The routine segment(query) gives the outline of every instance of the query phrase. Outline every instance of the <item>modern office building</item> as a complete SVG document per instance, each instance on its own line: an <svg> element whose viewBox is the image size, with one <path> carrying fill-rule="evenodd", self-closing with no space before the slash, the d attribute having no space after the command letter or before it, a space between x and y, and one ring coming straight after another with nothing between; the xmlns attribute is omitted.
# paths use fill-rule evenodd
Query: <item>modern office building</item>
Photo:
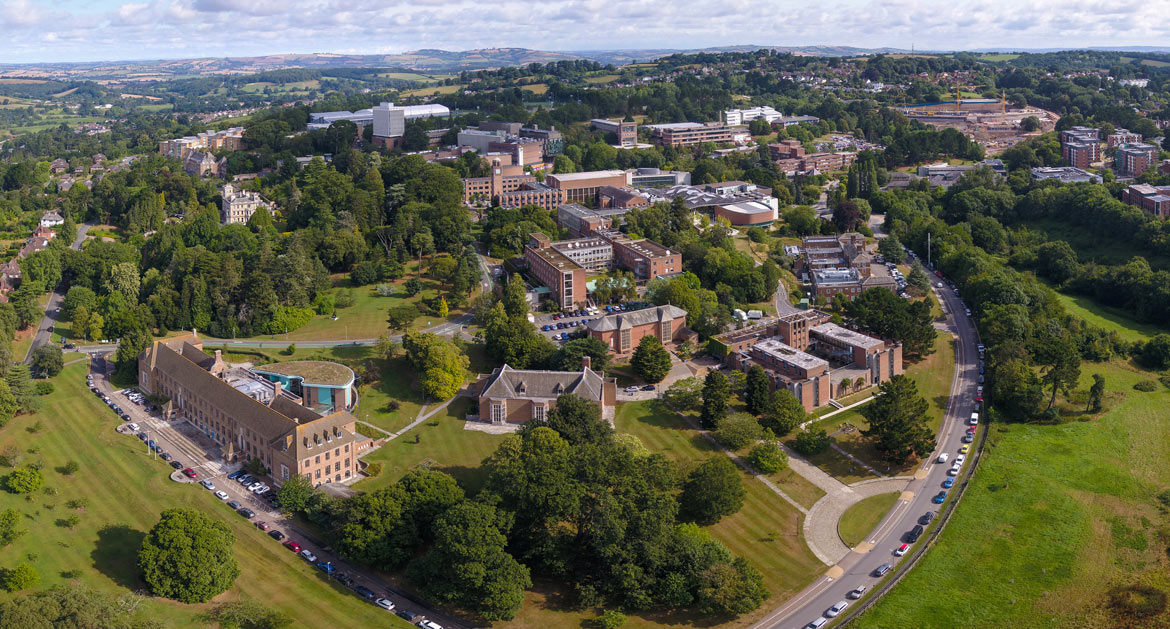
<svg viewBox="0 0 1170 629"><path fill-rule="evenodd" d="M1062 150L1062 157L1068 165L1078 168L1085 169L1089 168L1092 163L1099 161L1101 156L1099 131L1093 127L1075 126L1060 132L1060 139Z"/></svg>
<svg viewBox="0 0 1170 629"><path fill-rule="evenodd" d="M794 268L797 276L811 283L814 296L828 300L840 293L851 299L867 290L879 288L895 291L898 285L885 266L872 263L872 255L866 250L865 237L855 232L851 232L838 236L812 236L803 238L801 254L797 259Z"/></svg>
<svg viewBox="0 0 1170 629"><path fill-rule="evenodd" d="M660 188L678 185L689 185L691 180L689 171L663 171L657 168L649 168L628 169L628 185L637 188Z"/></svg>
<svg viewBox="0 0 1170 629"><path fill-rule="evenodd" d="M754 120L762 118L771 123L783 117L782 113L769 106L761 106L745 109L728 109L723 112L723 122L730 126L743 125Z"/></svg>
<svg viewBox="0 0 1170 629"><path fill-rule="evenodd" d="M1116 153L1115 166L1118 176L1125 177L1135 177L1158 165L1157 159L1159 152L1158 148L1153 145L1139 142L1119 146Z"/></svg>
<svg viewBox="0 0 1170 629"><path fill-rule="evenodd" d="M1076 183L1081 182L1098 183L1102 183L1102 177L1094 173L1075 167L1068 166L1064 167L1036 167L1031 169L1032 178L1038 181L1054 179L1066 183Z"/></svg>
<svg viewBox="0 0 1170 629"><path fill-rule="evenodd" d="M590 337L604 342L612 352L620 357L630 355L638 345L643 337L654 336L668 348L673 347L684 341L696 338L695 333L686 327L686 311L671 305L666 305L611 314L592 320L585 326Z"/></svg>
<svg viewBox="0 0 1170 629"><path fill-rule="evenodd" d="M348 367L334 362L315 360L305 360L270 364L251 368L252 372L273 382L281 382L282 388L290 391L300 397L303 405L307 406L324 415L340 410L352 410L358 398L354 372Z"/></svg>
<svg viewBox="0 0 1170 629"><path fill-rule="evenodd" d="M710 123L684 122L650 125L645 126L652 131L652 138L658 143L664 146L672 146L676 147L697 145L706 143L723 144L739 142L745 142L750 139L750 135L745 128L729 126L723 123L714 122Z"/></svg>
<svg viewBox="0 0 1170 629"><path fill-rule="evenodd" d="M364 109L353 112L347 111L314 112L310 113L310 120L307 126L308 130L327 129L335 122L342 121L348 121L353 123L360 129L367 125L372 124L373 118L373 109Z"/></svg>
<svg viewBox="0 0 1170 629"><path fill-rule="evenodd" d="M332 410L333 404L323 405L312 397L302 397L285 388L281 380L272 381L248 370L230 367L223 361L218 349L212 357L202 351L202 342L196 334L154 342L138 355L138 384L143 393L165 395L169 400L164 407L175 412L178 420L188 422L221 447L224 459L230 462L259 460L278 484L300 473L314 484L345 482L355 478L358 470L357 451L369 442L355 432L356 419L345 409ZM332 409L323 414L314 409Z"/></svg>
<svg viewBox="0 0 1170 629"><path fill-rule="evenodd" d="M616 121L605 119L591 119L590 124L591 128L595 129L608 133L613 133L617 139L617 146L624 148L634 148L638 144L637 125L635 122Z"/></svg>
<svg viewBox="0 0 1170 629"><path fill-rule="evenodd" d="M551 299L562 308L575 308L587 303L586 268L551 246L552 242L546 235L539 233L532 233L524 251L524 258L533 277L551 290Z"/></svg>
<svg viewBox="0 0 1170 629"><path fill-rule="evenodd" d="M613 265L632 272L638 280L647 280L672 276L683 272L681 253L669 249L649 239L630 239L625 233L612 229L601 229L596 232L598 236L610 242L613 248Z"/></svg>
<svg viewBox="0 0 1170 629"><path fill-rule="evenodd" d="M159 151L162 156L185 160L192 151L214 152L219 151L236 151L244 148L243 135L244 127L234 127L225 130L204 132L193 136L188 136L159 142Z"/></svg>
<svg viewBox="0 0 1170 629"><path fill-rule="evenodd" d="M778 209L758 201L744 201L714 206L714 217L723 218L729 221L731 225L744 227L763 226L771 225L778 217Z"/></svg>
<svg viewBox="0 0 1170 629"><path fill-rule="evenodd" d="M450 117L450 111L445 105L434 104L403 106L397 106L390 102L383 102L372 109L373 139L375 144L384 148L393 149L400 148L401 139L405 131L405 122L414 120L437 117Z"/></svg>
<svg viewBox="0 0 1170 629"><path fill-rule="evenodd" d="M628 179L627 172L622 170L604 170L573 173L550 174L546 176L544 183L551 188L562 191L566 202L592 205L596 203L598 192L603 188L608 186L619 187L626 187Z"/></svg>
<svg viewBox="0 0 1170 629"><path fill-rule="evenodd" d="M571 237L576 238L582 238L601 230L620 227L623 216L627 213L629 208L623 207L616 207L592 209L576 204L563 204L557 210L557 224L559 228L568 230Z"/></svg>

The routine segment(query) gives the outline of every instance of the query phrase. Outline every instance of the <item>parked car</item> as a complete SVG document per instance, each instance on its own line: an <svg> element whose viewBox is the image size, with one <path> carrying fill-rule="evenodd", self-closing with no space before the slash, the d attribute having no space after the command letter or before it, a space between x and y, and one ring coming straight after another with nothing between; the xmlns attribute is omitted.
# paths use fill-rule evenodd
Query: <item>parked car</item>
<svg viewBox="0 0 1170 629"><path fill-rule="evenodd" d="M317 560L317 557L313 553L307 549L303 549L305 550L300 551L300 555L306 560L314 564Z"/></svg>
<svg viewBox="0 0 1170 629"><path fill-rule="evenodd" d="M632 386L628 386L623 390L628 393L633 393L639 391L639 387L631 385Z"/></svg>
<svg viewBox="0 0 1170 629"><path fill-rule="evenodd" d="M183 474L189 478L193 478L197 477L197 473L192 469L191 468L187 468L183 470Z"/></svg>
<svg viewBox="0 0 1170 629"><path fill-rule="evenodd" d="M861 598L868 589L866 585L861 585L847 594L848 598L856 600Z"/></svg>
<svg viewBox="0 0 1170 629"><path fill-rule="evenodd" d="M232 500L225 504L234 510L240 508L240 503L236 501Z"/></svg>
<svg viewBox="0 0 1170 629"><path fill-rule="evenodd" d="M376 596L374 592L364 586L358 586L354 588L355 592L367 600L374 599Z"/></svg>
<svg viewBox="0 0 1170 629"><path fill-rule="evenodd" d="M425 620L420 622L418 626L423 629L443 629L441 625L429 620Z"/></svg>
<svg viewBox="0 0 1170 629"><path fill-rule="evenodd" d="M214 495L219 499L221 500L225 500L228 498L228 494L226 492L222 491L216 491Z"/></svg>
<svg viewBox="0 0 1170 629"><path fill-rule="evenodd" d="M333 574L337 569L329 562L321 562L316 564L316 567L327 574Z"/></svg>
<svg viewBox="0 0 1170 629"><path fill-rule="evenodd" d="M248 508L241 508L236 511L242 516L247 519L251 519L256 514Z"/></svg>
<svg viewBox="0 0 1170 629"><path fill-rule="evenodd" d="M179 469L183 467L182 463L178 461L170 461L170 466L175 469Z"/></svg>
<svg viewBox="0 0 1170 629"><path fill-rule="evenodd" d="M843 611L849 606L849 602L844 600L840 601L829 608L824 614L827 617L831 618L835 617Z"/></svg>
<svg viewBox="0 0 1170 629"><path fill-rule="evenodd" d="M136 436L141 440L146 440L147 436L145 432L138 432Z"/></svg>
<svg viewBox="0 0 1170 629"><path fill-rule="evenodd" d="M335 573L331 573L331 576L338 581L348 587L352 587L354 582L352 578L344 572L337 572Z"/></svg>
<svg viewBox="0 0 1170 629"><path fill-rule="evenodd" d="M281 531L277 530L268 531L268 535L275 540L280 541L284 539L285 535Z"/></svg>
<svg viewBox="0 0 1170 629"><path fill-rule="evenodd" d="M374 600L374 604L388 611L393 611L395 607L394 603L387 599L379 597Z"/></svg>
<svg viewBox="0 0 1170 629"><path fill-rule="evenodd" d="M237 470L227 475L228 479L234 480L238 478L245 473L243 470Z"/></svg>
<svg viewBox="0 0 1170 629"><path fill-rule="evenodd" d="M945 501L946 497L946 491L941 491L932 498L932 503L937 504L941 504Z"/></svg>
<svg viewBox="0 0 1170 629"><path fill-rule="evenodd" d="M298 542L290 539L283 542L283 546L296 553L301 553L301 547Z"/></svg>
<svg viewBox="0 0 1170 629"><path fill-rule="evenodd" d="M396 612L398 616L412 623L417 616L414 612L407 610L400 610Z"/></svg>
<svg viewBox="0 0 1170 629"><path fill-rule="evenodd" d="M905 555L909 548L909 544L902 544L894 551L893 555L900 557Z"/></svg>
<svg viewBox="0 0 1170 629"><path fill-rule="evenodd" d="M876 577L881 577L888 573L892 567L890 563L884 563L877 568L876 568L872 574Z"/></svg>
<svg viewBox="0 0 1170 629"><path fill-rule="evenodd" d="M942 484L943 489L949 489L953 487L954 481L954 477L947 477Z"/></svg>
<svg viewBox="0 0 1170 629"><path fill-rule="evenodd" d="M257 521L253 524L259 529L265 531L269 529L269 524L265 521Z"/></svg>
<svg viewBox="0 0 1170 629"><path fill-rule="evenodd" d="M172 457L169 453L165 452L164 451L161 455L160 453L160 458L165 461L170 461Z"/></svg>
<svg viewBox="0 0 1170 629"><path fill-rule="evenodd" d="M974 440L974 433L966 433L962 439L963 442L968 444L973 442Z"/></svg>
<svg viewBox="0 0 1170 629"><path fill-rule="evenodd" d="M655 385L651 384L650 385L646 385L641 388L642 391L653 391L656 389Z"/></svg>
<svg viewBox="0 0 1170 629"><path fill-rule="evenodd" d="M819 617L811 622L804 626L804 629L819 629L828 623L828 619L823 617Z"/></svg>
<svg viewBox="0 0 1170 629"><path fill-rule="evenodd" d="M139 426L135 423L132 423L128 424L129 429L133 431L137 431L139 430Z"/></svg>
<svg viewBox="0 0 1170 629"><path fill-rule="evenodd" d="M263 483L259 482L254 482L247 485L246 488L250 491L257 489L263 485Z"/></svg>
<svg viewBox="0 0 1170 629"><path fill-rule="evenodd" d="M924 526L929 524L932 521L936 514L936 512L930 511L921 516L918 520L919 524Z"/></svg>
<svg viewBox="0 0 1170 629"><path fill-rule="evenodd" d="M214 491L215 487L213 483L210 480L206 479L199 483L205 488Z"/></svg>
<svg viewBox="0 0 1170 629"><path fill-rule="evenodd" d="M263 486L253 492L257 495L262 495L266 494L270 492L270 488L267 486Z"/></svg>
<svg viewBox="0 0 1170 629"><path fill-rule="evenodd" d="M941 453L937 459L938 464L944 464L948 461L949 457L949 453L943 452L945 453Z"/></svg>

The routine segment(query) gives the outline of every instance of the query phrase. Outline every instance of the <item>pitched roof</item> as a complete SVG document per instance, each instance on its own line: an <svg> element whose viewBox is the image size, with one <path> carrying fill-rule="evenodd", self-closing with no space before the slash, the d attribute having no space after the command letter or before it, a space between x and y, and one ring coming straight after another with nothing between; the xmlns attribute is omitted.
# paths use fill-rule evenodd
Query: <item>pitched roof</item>
<svg viewBox="0 0 1170 629"><path fill-rule="evenodd" d="M571 393L592 401L602 401L603 377L587 367L580 372L539 371L535 370L514 370L506 364L493 371L491 375L484 383L480 392L480 397L509 398L554 399L562 394Z"/></svg>
<svg viewBox="0 0 1170 629"><path fill-rule="evenodd" d="M670 305L665 305L631 312L622 312L605 316L589 322L586 326L590 331L608 331L625 329L676 318L685 318L687 314L686 310Z"/></svg>

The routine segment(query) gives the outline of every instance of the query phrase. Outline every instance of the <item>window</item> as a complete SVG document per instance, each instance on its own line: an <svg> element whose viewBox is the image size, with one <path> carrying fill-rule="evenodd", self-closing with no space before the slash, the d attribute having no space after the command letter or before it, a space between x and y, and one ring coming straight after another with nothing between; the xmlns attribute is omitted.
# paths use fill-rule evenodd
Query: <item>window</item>
<svg viewBox="0 0 1170 629"><path fill-rule="evenodd" d="M534 403L533 406L532 419L539 421L543 421L545 417L546 406L542 403Z"/></svg>
<svg viewBox="0 0 1170 629"><path fill-rule="evenodd" d="M339 456L340 454L340 448L335 448L334 454L335 456Z"/></svg>
<svg viewBox="0 0 1170 629"><path fill-rule="evenodd" d="M348 468L350 467L350 459L346 458L348 459L345 459L345 467Z"/></svg>
<svg viewBox="0 0 1170 629"><path fill-rule="evenodd" d="M284 464L281 464L280 469L281 467L281 476L282 480L288 480L290 476L288 467Z"/></svg>
<svg viewBox="0 0 1170 629"><path fill-rule="evenodd" d="M321 470L319 469L315 471L314 477L318 479L321 477Z"/></svg>
<svg viewBox="0 0 1170 629"><path fill-rule="evenodd" d="M321 462L321 458L318 454L315 458L315 463L319 464Z"/></svg>
<svg viewBox="0 0 1170 629"><path fill-rule="evenodd" d="M500 403L491 403L491 421L496 424L503 423L504 419L504 404Z"/></svg>
<svg viewBox="0 0 1170 629"><path fill-rule="evenodd" d="M325 454L325 460L328 461L330 460L330 454L331 453L327 452Z"/></svg>
<svg viewBox="0 0 1170 629"><path fill-rule="evenodd" d="M347 443L344 447L344 450L347 454L349 451L350 446Z"/></svg>
<svg viewBox="0 0 1170 629"><path fill-rule="evenodd" d="M620 331L620 341L619 350L623 351L631 347L631 330L627 328Z"/></svg>

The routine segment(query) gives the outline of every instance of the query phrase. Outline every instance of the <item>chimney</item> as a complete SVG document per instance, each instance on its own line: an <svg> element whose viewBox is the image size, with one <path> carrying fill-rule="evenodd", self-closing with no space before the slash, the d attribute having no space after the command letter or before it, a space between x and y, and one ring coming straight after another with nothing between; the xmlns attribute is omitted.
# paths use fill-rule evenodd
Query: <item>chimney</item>
<svg viewBox="0 0 1170 629"><path fill-rule="evenodd" d="M581 362L583 370L586 369L591 369L591 357L587 354L582 356Z"/></svg>
<svg viewBox="0 0 1170 629"><path fill-rule="evenodd" d="M218 349L214 351L214 358L216 363L218 363L222 362L222 351Z"/></svg>
<svg viewBox="0 0 1170 629"><path fill-rule="evenodd" d="M273 381L273 396L272 400L269 405L275 402L276 399L281 395L282 389L282 385L280 381Z"/></svg>

